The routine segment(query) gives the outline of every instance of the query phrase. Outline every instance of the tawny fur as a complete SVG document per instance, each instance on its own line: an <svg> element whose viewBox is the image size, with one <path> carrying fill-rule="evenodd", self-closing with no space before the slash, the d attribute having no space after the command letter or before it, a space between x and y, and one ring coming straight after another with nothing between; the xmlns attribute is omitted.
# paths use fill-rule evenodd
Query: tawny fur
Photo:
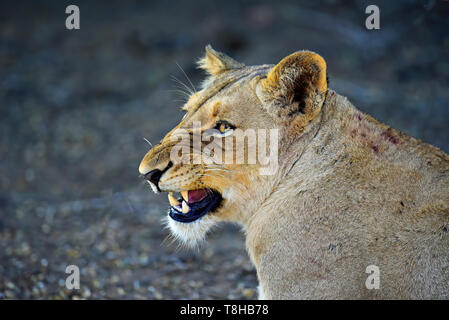
<svg viewBox="0 0 449 320"><path fill-rule="evenodd" d="M248 252L257 270L260 298L273 299L449 299L449 156L440 150L378 122L357 109L345 98L327 89L325 61L314 52L300 51L285 58L277 65L247 67L209 48L200 65L211 74L202 90L192 96L185 106L186 116L176 128L190 129L193 121L202 121L201 132L211 127L218 119L225 119L239 128L276 128L280 130L279 147L279 168L275 175L260 176L259 165L218 165L215 172L203 164L175 165L164 173L158 185L163 192L210 188L220 191L224 199L220 209L189 226L175 221L170 222L171 231L181 240L191 244L201 240L213 224L222 221L238 222L244 227ZM143 174L155 168L164 169L170 160L170 150L174 145L172 131L143 158L139 170ZM380 271L380 288L369 290L364 286L368 275L365 271L368 265L377 265Z"/></svg>

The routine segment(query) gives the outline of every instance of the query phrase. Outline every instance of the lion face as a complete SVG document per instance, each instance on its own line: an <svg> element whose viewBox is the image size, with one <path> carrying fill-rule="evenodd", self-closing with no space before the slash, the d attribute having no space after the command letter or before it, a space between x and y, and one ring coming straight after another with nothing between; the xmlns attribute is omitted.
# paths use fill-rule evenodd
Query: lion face
<svg viewBox="0 0 449 320"><path fill-rule="evenodd" d="M211 75L204 83L202 90L192 95L183 108L186 112L182 121L145 155L138 169L156 193L167 192L169 201L168 224L173 234L185 243L194 244L201 240L212 226L218 221L231 221L245 223L270 194L286 169L289 147L305 133L308 126L318 114L327 88L324 59L311 52L300 52L287 57L276 66L268 65L248 67L207 46L205 57L199 61L201 67Z"/></svg>

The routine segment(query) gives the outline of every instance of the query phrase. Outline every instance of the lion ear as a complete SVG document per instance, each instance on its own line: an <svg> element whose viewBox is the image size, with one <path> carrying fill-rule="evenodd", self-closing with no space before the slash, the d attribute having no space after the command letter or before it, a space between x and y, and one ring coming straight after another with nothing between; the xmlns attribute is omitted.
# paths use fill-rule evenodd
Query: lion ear
<svg viewBox="0 0 449 320"><path fill-rule="evenodd" d="M299 51L284 58L269 71L266 78L261 80L259 88L261 98L266 101L269 100L275 100L278 108L278 113L292 116L298 114L316 114L320 109L327 90L326 62L321 56L313 52L307 51Z"/></svg>
<svg viewBox="0 0 449 320"><path fill-rule="evenodd" d="M244 64L238 62L223 53L215 51L210 45L207 45L205 49L205 56L198 61L198 66L202 69L209 73L210 75L215 76L223 72L231 69L235 69L244 67Z"/></svg>

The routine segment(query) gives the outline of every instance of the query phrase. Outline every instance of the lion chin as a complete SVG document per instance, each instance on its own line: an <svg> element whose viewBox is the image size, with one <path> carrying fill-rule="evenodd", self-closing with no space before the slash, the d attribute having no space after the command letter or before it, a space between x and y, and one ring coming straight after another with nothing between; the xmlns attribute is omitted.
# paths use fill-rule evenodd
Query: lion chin
<svg viewBox="0 0 449 320"><path fill-rule="evenodd" d="M164 217L165 223L170 230L174 238L189 247L198 247L200 243L204 241L208 232L216 223L212 217L208 216L203 217L199 219L189 223L185 223L179 222L173 219L169 216Z"/></svg>

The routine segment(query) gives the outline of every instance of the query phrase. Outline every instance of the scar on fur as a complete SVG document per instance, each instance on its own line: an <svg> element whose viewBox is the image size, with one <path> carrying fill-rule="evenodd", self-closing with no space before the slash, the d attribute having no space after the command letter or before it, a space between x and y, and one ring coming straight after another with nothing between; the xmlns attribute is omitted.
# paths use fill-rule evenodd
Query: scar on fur
<svg viewBox="0 0 449 320"><path fill-rule="evenodd" d="M221 105L221 103L219 102L217 102L213 105L212 110L212 117L217 117L219 108Z"/></svg>
<svg viewBox="0 0 449 320"><path fill-rule="evenodd" d="M395 136L393 134L391 128L389 128L380 135L390 142L396 145L399 144L399 139Z"/></svg>

